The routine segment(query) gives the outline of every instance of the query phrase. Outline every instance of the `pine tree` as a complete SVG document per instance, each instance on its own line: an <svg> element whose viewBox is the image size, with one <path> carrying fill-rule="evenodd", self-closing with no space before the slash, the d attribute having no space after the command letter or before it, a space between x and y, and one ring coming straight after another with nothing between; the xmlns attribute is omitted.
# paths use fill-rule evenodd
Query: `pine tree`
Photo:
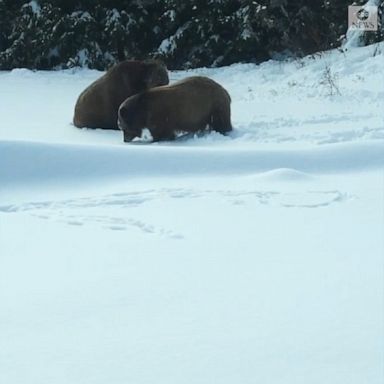
<svg viewBox="0 0 384 384"><path fill-rule="evenodd" d="M4 0L0 0L0 27L1 25L0 32L0 52L1 52L5 51L8 47L9 43L8 35L9 36L11 30L10 17L10 13Z"/></svg>
<svg viewBox="0 0 384 384"><path fill-rule="evenodd" d="M226 65L239 61L256 62L288 55L299 56L339 46L347 29L347 7L351 4L349 0L171 0L100 0L96 3L92 0L0 0L0 69L23 67L43 69L87 66L91 68L104 69L119 61L126 59L144 59L150 57L159 57L165 60L170 68L184 68ZM364 33L363 40L368 43L384 40L383 17L384 0L380 4L380 28L378 32ZM366 0L354 0L356 5L366 4Z"/></svg>

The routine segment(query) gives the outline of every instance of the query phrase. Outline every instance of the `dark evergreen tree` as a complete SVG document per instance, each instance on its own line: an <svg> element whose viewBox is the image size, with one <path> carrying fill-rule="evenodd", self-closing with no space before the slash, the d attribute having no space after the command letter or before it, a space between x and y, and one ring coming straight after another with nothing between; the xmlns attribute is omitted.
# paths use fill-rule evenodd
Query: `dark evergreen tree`
<svg viewBox="0 0 384 384"><path fill-rule="evenodd" d="M5 51L8 47L9 35L10 35L11 27L10 23L11 17L11 13L7 7L7 6L4 0L0 0L0 52L1 52Z"/></svg>
<svg viewBox="0 0 384 384"><path fill-rule="evenodd" d="M32 2L29 4L24 4L20 9L17 15L11 23L11 27L9 31L8 40L9 45L7 49L0 54L0 60L4 66L10 68L18 66L28 67L32 68L36 67L36 60L38 60L41 55L41 46L38 40L39 34L41 32L39 28L40 8L38 4Z"/></svg>
<svg viewBox="0 0 384 384"><path fill-rule="evenodd" d="M129 58L143 59L150 57L159 57L165 60L170 68L187 68L199 66L219 66L241 61L259 62L274 57L290 55L302 55L339 46L347 30L347 8L350 0L157 0L100 0L96 3L92 0L0 0L0 70L21 67L46 69L59 67L86 66L93 68L104 69L117 62ZM384 40L383 19L384 0L380 6L381 27L378 32L371 32L363 34L363 42L370 43ZM365 4L367 0L355 0L355 5Z"/></svg>

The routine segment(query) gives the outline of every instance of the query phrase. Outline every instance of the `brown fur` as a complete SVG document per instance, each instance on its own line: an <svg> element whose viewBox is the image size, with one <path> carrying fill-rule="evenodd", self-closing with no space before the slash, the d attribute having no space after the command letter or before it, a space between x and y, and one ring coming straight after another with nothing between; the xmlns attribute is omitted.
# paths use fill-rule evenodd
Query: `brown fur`
<svg viewBox="0 0 384 384"><path fill-rule="evenodd" d="M154 141L174 139L176 131L195 132L205 130L207 126L211 129L224 134L232 130L230 118L230 97L227 91L220 85L209 78L197 76L187 78L167 86L156 87L131 97L124 101L119 109L119 126L124 132L124 141L128 142L140 136L143 128L149 128Z"/></svg>
<svg viewBox="0 0 384 384"><path fill-rule="evenodd" d="M124 61L114 66L81 93L76 103L73 121L74 125L81 128L82 127L112 129L118 129L117 121L118 117L118 109L121 103L128 97L153 87L168 84L169 80L166 67L162 63L155 61Z"/></svg>

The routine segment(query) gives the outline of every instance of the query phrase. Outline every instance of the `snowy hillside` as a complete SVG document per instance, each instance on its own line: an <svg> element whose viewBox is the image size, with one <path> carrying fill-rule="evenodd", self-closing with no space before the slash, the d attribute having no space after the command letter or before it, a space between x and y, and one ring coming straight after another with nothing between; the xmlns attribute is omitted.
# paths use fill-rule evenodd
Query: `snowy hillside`
<svg viewBox="0 0 384 384"><path fill-rule="evenodd" d="M123 143L121 132L78 129L71 124L77 94L102 73L95 71L34 72L23 69L0 73L0 382L10 384L165 383L378 384L384 381L384 45L358 48L345 53L334 51L290 62L268 62L261 65L237 64L226 68L171 72L171 81L195 74L209 76L227 88L232 98L232 119L235 130L228 138L215 133L172 143Z"/></svg>

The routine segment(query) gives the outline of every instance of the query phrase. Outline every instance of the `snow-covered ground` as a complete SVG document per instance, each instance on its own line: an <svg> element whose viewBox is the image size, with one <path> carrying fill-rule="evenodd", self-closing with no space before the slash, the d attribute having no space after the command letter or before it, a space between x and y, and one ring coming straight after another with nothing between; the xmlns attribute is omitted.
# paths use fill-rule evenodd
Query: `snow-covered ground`
<svg viewBox="0 0 384 384"><path fill-rule="evenodd" d="M80 91L101 74L96 71L33 72L23 69L0 73L0 382L10 384L228 383L315 384L383 384L384 373L384 46L359 48L344 53L335 51L290 62L268 62L261 65L239 64L224 68L171 73L172 80L195 74L208 75L226 87L231 94L234 131L228 138L217 134L171 143L123 144L121 132L79 129L71 125L74 104Z"/></svg>

